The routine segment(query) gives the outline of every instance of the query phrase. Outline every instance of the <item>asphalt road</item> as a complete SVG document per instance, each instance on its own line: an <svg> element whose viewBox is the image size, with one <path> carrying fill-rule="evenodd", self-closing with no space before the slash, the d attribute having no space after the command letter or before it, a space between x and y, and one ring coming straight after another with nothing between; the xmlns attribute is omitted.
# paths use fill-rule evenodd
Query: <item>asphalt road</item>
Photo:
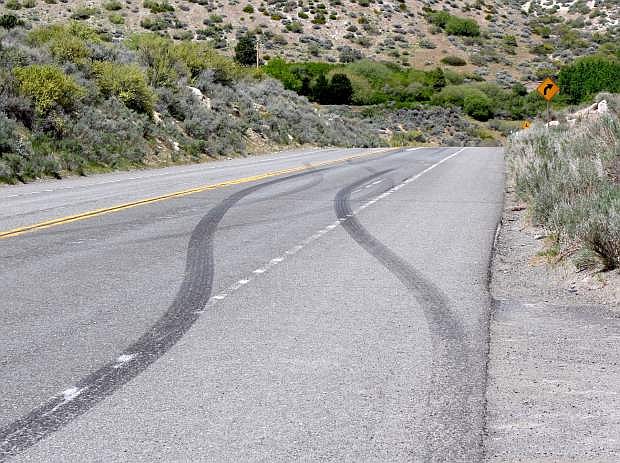
<svg viewBox="0 0 620 463"><path fill-rule="evenodd" d="M473 462L482 460L489 314L488 265L502 202L504 156L499 148L424 148L415 150L330 150L299 152L150 171L132 172L0 188L1 365L0 460L37 462L214 461L438 461Z"/></svg>

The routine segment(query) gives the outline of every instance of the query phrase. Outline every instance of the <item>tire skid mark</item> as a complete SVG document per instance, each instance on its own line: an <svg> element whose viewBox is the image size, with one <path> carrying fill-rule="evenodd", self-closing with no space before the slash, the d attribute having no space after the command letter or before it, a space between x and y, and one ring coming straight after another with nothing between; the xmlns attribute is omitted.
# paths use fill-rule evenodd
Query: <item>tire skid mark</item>
<svg viewBox="0 0 620 463"><path fill-rule="evenodd" d="M213 245L216 231L220 222L228 211L243 198L261 189L283 182L309 175L317 175L318 170L276 179L241 190L228 197L205 215L194 229L189 240L184 278L173 302L164 315L143 335L126 349L114 360L82 379L72 387L53 397L45 403L0 431L0 462L23 451L75 419L140 374L179 341L199 317L202 309L208 302L212 292L214 266Z"/></svg>
<svg viewBox="0 0 620 463"><path fill-rule="evenodd" d="M477 414L470 403L473 387L467 380L471 358L465 333L461 321L451 310L449 300L436 285L367 231L356 216L357 211L352 211L350 204L351 193L362 185L390 172L389 170L371 175L342 189L337 193L334 206L336 214L347 233L365 250L374 257L404 285L418 300L428 324L432 345L432 370L428 398L428 421L423 424L427 430L424 461L478 461L480 452L479 439L481 430L470 431L478 425ZM393 188L377 198L382 198L390 194Z"/></svg>
<svg viewBox="0 0 620 463"><path fill-rule="evenodd" d="M302 177L319 174L328 170L346 166L354 166L382 159L403 151L397 150L369 159L349 160L342 164L317 168L248 187L231 195L208 212L193 230L188 245L184 278L175 299L164 315L140 338L119 354L117 358L82 379L70 388L51 398L37 408L0 430L0 462L22 452L61 428L93 407L139 375L177 343L201 315L210 299L224 299L219 294L211 298L214 268L213 241L219 224L227 212L245 197L263 188Z"/></svg>

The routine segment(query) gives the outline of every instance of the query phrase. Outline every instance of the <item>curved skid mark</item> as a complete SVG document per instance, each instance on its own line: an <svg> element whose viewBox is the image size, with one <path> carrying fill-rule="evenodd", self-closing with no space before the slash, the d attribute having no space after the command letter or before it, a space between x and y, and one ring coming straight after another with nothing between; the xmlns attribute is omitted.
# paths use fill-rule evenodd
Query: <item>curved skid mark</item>
<svg viewBox="0 0 620 463"><path fill-rule="evenodd" d="M424 423L427 433L424 461L475 461L480 453L479 436L482 429L474 431L472 437L472 428L477 427L477 416L469 402L472 391L472 384L467 379L471 360L465 333L459 318L450 309L448 299L437 286L367 231L354 214L350 205L351 192L370 181L391 171L383 171L371 175L340 190L336 197L334 206L336 214L347 233L364 249L375 258L401 282L417 299L422 309L430 331L432 346L432 369L428 399L428 421ZM396 191L395 186L386 191Z"/></svg>
<svg viewBox="0 0 620 463"><path fill-rule="evenodd" d="M189 240L184 278L174 301L167 311L149 330L112 361L90 374L62 393L53 397L39 407L0 430L0 462L22 452L67 424L135 378L178 342L199 317L210 298L212 290L214 265L213 258L213 238L220 222L228 211L242 199L258 190L275 184L345 166L352 166L378 160L402 152L402 150L389 152L371 159L349 160L342 164L323 167L272 180L243 189L231 195L211 210L198 224L193 231Z"/></svg>
<svg viewBox="0 0 620 463"><path fill-rule="evenodd" d="M102 399L108 396L140 374L174 345L189 329L200 315L202 309L207 303L211 294L213 281L213 241L218 225L228 210L243 198L263 188L296 178L317 173L317 171L309 171L287 177L280 178L244 189L231 195L211 210L198 224L193 231L189 240L184 278L175 299L165 314L144 334L115 359L81 380L68 391L79 391L78 395L63 393L52 398L44 404L0 431L0 460L19 453L60 428L88 410Z"/></svg>

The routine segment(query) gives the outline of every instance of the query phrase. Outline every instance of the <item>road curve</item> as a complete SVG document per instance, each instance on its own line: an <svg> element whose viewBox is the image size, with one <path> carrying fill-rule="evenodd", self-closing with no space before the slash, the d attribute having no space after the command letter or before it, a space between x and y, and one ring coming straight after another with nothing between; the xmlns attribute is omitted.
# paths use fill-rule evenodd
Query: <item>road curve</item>
<svg viewBox="0 0 620 463"><path fill-rule="evenodd" d="M21 461L284 461L295 459L338 461L481 461L489 302L486 279L493 237L501 208L503 162L501 149L424 148L416 150L338 150L286 153L269 157L147 172L122 174L1 189L0 230L8 230L163 195L164 199L75 220L0 240L2 270L3 408L0 418L0 458Z"/></svg>

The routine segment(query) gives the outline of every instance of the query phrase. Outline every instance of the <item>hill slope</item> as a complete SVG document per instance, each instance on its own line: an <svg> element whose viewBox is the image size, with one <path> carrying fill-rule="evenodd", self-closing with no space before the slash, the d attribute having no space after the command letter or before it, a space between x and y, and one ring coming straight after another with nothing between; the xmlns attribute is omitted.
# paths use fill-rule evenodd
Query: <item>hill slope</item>
<svg viewBox="0 0 620 463"><path fill-rule="evenodd" d="M508 85L514 80L534 81L575 57L601 50L617 54L617 36L620 5L615 0L545 2L506 0L495 2L383 0L267 0L171 0L110 0L85 2L81 0L1 0L0 13L11 13L23 18L27 24L48 23L70 18L82 20L119 39L139 30L155 30L179 39L203 40L231 54L238 37L248 31L260 33L262 54L265 59L276 56L292 60L349 60L364 57L391 61L418 68L430 68L440 64L443 57L461 57L466 63L462 69ZM429 8L438 11L445 11L456 17L473 19L480 26L480 35L466 34L440 26L429 18Z"/></svg>

